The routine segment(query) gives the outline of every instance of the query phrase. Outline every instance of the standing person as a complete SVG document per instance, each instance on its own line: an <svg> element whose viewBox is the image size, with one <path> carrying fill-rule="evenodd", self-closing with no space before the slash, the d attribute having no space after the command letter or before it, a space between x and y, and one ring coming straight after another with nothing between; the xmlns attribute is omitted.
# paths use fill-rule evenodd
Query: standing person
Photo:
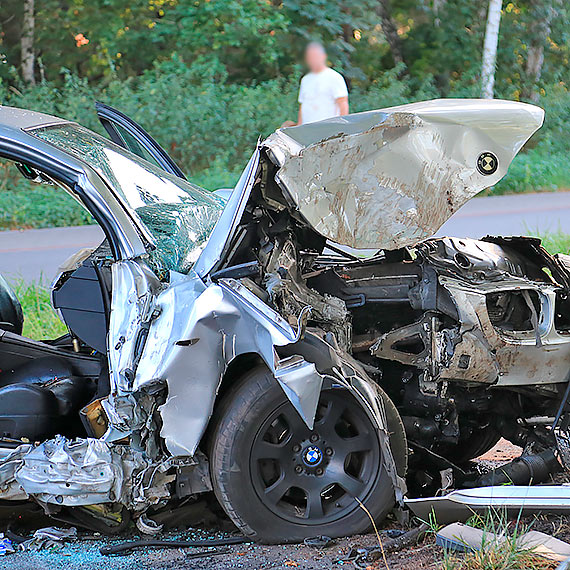
<svg viewBox="0 0 570 570"><path fill-rule="evenodd" d="M287 121L281 126L288 127L318 121L332 117L345 115L349 114L348 93L346 82L341 74L327 66L327 55L323 45L317 42L310 42L305 51L305 63L310 71L301 80L298 100L299 104L298 122Z"/></svg>

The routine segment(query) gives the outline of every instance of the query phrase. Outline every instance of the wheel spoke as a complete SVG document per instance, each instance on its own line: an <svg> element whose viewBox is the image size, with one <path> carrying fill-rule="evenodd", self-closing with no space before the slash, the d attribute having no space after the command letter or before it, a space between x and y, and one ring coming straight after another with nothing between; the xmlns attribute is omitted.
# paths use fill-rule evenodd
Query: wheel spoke
<svg viewBox="0 0 570 570"><path fill-rule="evenodd" d="M344 440L344 445L348 450L350 452L357 452L368 451L372 448L373 444L372 434L365 432L351 438L340 438Z"/></svg>
<svg viewBox="0 0 570 570"><path fill-rule="evenodd" d="M276 444L264 441L257 441L252 452L252 458L257 461L265 459L275 459L273 460L283 459L285 451L285 447L289 439L288 437L284 443Z"/></svg>
<svg viewBox="0 0 570 570"><path fill-rule="evenodd" d="M346 404L335 399L329 400L325 411L322 418L318 422L319 425L327 425L331 430L336 425L346 409Z"/></svg>
<svg viewBox="0 0 570 570"><path fill-rule="evenodd" d="M346 492L354 497L358 496L362 490L363 486L363 482L355 477L352 476L344 472L344 476L339 478L337 482Z"/></svg>
<svg viewBox="0 0 570 570"><path fill-rule="evenodd" d="M304 421L299 414L296 409L292 408L284 413L283 416L287 424L289 429L288 438L294 437L297 440L299 440L306 436L309 432L308 428Z"/></svg>
<svg viewBox="0 0 570 570"><path fill-rule="evenodd" d="M342 487L347 493L353 496L358 496L361 492L365 483L357 478L347 473L344 469L344 465L339 461L334 461L328 466L327 471L328 479Z"/></svg>
<svg viewBox="0 0 570 570"><path fill-rule="evenodd" d="M277 504L289 489L290 489L291 485L287 480L287 478L283 472L282 472L278 480L269 487L265 489L265 497L267 501L273 504Z"/></svg>
<svg viewBox="0 0 570 570"><path fill-rule="evenodd" d="M381 455L374 427L359 403L339 390L328 390L321 395L318 418L313 431L309 429L295 408L288 401L281 404L265 417L251 445L249 462L256 491L262 502L270 511L285 519L296 523L315 524L325 523L332 518L341 517L357 508L354 498L364 500L374 483L380 464L377 460Z"/></svg>
<svg viewBox="0 0 570 570"><path fill-rule="evenodd" d="M314 489L305 492L307 493L306 498L307 502L305 514L305 518L321 518L324 514L322 502L322 498L320 490Z"/></svg>
<svg viewBox="0 0 570 570"><path fill-rule="evenodd" d="M327 436L327 443L333 447L335 454L335 456L343 460L351 453L355 453L369 451L375 447L374 436L369 432L365 432L349 438L342 437L334 430L329 434Z"/></svg>

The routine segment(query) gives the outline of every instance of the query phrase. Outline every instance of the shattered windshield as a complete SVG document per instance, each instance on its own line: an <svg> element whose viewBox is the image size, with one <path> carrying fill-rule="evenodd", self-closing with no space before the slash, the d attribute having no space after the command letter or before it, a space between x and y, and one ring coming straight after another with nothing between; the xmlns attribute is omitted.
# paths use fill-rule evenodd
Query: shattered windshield
<svg viewBox="0 0 570 570"><path fill-rule="evenodd" d="M156 249L150 252L151 260L158 272L171 270L187 273L199 256L209 237L223 209L224 202L213 194L170 174L129 152L105 138L76 124L61 124L33 129L31 134L73 155L87 163L106 181L140 224L146 228L152 237Z"/></svg>

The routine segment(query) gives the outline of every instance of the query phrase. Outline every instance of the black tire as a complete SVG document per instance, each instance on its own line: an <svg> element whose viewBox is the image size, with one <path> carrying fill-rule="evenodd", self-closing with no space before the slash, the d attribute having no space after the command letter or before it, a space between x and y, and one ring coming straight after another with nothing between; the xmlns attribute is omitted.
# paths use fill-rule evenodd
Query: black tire
<svg viewBox="0 0 570 570"><path fill-rule="evenodd" d="M363 408L348 391L337 389L323 391L314 430L307 428L270 372L263 366L250 371L224 398L215 414L209 454L212 481L217 498L229 517L244 534L259 542L270 543L299 542L305 538L320 535L335 537L365 532L371 527L370 519L354 499L356 495L376 520L382 520L394 504L393 485L381 461L381 452L376 431ZM391 425L392 449L398 453L397 467L400 472L405 469L407 448L403 426L395 407L381 390Z"/></svg>

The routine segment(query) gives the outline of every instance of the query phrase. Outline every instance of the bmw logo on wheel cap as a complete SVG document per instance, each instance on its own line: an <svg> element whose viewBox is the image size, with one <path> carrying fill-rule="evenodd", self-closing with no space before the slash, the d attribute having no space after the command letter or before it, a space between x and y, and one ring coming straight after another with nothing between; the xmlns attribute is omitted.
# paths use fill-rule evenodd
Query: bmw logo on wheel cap
<svg viewBox="0 0 570 570"><path fill-rule="evenodd" d="M303 461L309 466L316 466L321 462L322 458L322 452L318 447L314 446L310 446L305 449L303 456Z"/></svg>

